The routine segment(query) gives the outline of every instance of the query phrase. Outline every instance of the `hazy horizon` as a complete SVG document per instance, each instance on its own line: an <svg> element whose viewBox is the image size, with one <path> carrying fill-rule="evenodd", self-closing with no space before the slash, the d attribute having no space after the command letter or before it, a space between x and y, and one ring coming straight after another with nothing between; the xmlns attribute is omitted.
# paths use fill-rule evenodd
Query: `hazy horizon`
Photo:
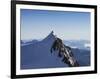
<svg viewBox="0 0 100 79"><path fill-rule="evenodd" d="M91 41L87 39L62 39L63 41ZM41 41L46 38L41 38L41 39L21 39L23 41L25 40L25 41L30 41L30 40L37 40L37 41ZM61 39L61 38L60 38Z"/></svg>

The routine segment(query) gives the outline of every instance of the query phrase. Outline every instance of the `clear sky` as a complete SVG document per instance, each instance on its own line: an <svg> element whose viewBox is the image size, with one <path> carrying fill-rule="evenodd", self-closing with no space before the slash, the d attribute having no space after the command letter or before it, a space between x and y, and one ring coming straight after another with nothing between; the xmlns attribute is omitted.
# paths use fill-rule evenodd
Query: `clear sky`
<svg viewBox="0 0 100 79"><path fill-rule="evenodd" d="M21 9L21 40L32 39L41 39L45 38L53 29L55 35L60 38L64 40L90 40L90 13L88 12L77 12L61 11L39 10L25 9Z"/></svg>

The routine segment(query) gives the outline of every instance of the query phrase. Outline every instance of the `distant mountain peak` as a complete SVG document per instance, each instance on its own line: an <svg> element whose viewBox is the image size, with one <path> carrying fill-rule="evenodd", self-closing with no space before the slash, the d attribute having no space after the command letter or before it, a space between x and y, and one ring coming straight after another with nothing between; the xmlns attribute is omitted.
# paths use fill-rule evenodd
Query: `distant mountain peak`
<svg viewBox="0 0 100 79"><path fill-rule="evenodd" d="M54 33L52 29L51 33L53 34Z"/></svg>
<svg viewBox="0 0 100 79"><path fill-rule="evenodd" d="M50 36L55 36L54 33L54 31L51 31L47 37Z"/></svg>
<svg viewBox="0 0 100 79"><path fill-rule="evenodd" d="M42 40L45 41L43 40L48 40L52 39L55 40L56 38L56 36L55 36L53 31L52 31Z"/></svg>

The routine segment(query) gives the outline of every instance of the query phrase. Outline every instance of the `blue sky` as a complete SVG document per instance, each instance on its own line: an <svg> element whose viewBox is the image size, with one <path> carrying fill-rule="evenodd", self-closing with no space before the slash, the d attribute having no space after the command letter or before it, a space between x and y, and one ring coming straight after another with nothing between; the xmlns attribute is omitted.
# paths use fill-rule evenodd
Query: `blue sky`
<svg viewBox="0 0 100 79"><path fill-rule="evenodd" d="M62 11L57 11L39 10L25 9L21 9L21 40L34 39L41 39L45 38L53 29L55 35L60 38L64 40L90 40L90 13L88 12L78 12Z"/></svg>

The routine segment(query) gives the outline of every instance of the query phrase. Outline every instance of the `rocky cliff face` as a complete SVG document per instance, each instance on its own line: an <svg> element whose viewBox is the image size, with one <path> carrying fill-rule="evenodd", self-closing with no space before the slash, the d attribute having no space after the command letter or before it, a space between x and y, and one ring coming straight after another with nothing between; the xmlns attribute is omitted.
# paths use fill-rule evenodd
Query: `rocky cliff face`
<svg viewBox="0 0 100 79"><path fill-rule="evenodd" d="M48 68L61 67L76 66L76 61L77 60L73 59L72 52L70 53L68 52L72 50L70 49L69 51L67 46L66 48L62 42L61 42L62 40L57 38L53 33L53 30L48 36L41 41L35 42L37 43L32 43L27 45L27 44L23 46L21 46L21 69L26 69L41 68ZM51 49L53 49L53 52L51 55ZM73 64L73 61L75 65L70 65ZM58 55L60 56L61 54L61 57L58 57ZM56 46L55 43L55 42L57 42ZM55 47L56 49L55 51L54 49ZM66 51L61 50L63 49ZM70 60L69 58L70 56Z"/></svg>

